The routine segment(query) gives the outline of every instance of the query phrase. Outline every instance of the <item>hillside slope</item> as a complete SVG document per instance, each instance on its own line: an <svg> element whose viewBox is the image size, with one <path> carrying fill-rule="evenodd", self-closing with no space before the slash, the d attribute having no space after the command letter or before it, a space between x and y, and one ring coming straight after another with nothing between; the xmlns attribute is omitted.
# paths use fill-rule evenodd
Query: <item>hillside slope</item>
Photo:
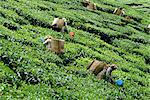
<svg viewBox="0 0 150 100"><path fill-rule="evenodd" d="M96 100L104 99L112 100L116 99L123 100L121 99L131 100L135 99L146 100L150 99L150 34L146 28L149 23L150 25L150 4L149 0L124 0L92 0L99 6L97 11L88 10L82 6L81 1L83 0L0 0L0 98L4 99L40 99L44 100L55 99L64 99L71 100L76 99L85 100L83 99ZM40 38L44 38L47 34L59 39L63 38L62 33L53 31L50 26L55 17L65 17L67 20L69 30L76 33L74 41L70 41L68 33L65 38L65 55L58 55L46 49ZM108 63L113 63L119 66L119 69L113 72L114 80L120 79L124 80L125 83L123 87L119 87L111 84L103 80L97 80L95 76L87 71L86 66L94 59L104 61ZM125 21L123 17L112 14L113 10L120 6L126 8L126 14L134 18L130 21Z"/></svg>

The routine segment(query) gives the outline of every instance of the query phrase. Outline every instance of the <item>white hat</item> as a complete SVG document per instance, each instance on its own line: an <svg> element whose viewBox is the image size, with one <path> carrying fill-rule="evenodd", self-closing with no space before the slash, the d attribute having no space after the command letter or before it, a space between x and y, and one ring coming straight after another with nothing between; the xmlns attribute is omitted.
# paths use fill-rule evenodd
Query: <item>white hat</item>
<svg viewBox="0 0 150 100"><path fill-rule="evenodd" d="M66 22L66 18L62 18L65 22Z"/></svg>

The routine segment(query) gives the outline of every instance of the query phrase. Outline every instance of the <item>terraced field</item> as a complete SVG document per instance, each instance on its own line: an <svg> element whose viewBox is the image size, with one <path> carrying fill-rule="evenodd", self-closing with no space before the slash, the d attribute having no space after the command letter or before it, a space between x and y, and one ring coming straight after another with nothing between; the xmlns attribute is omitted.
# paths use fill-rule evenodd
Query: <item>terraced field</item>
<svg viewBox="0 0 150 100"><path fill-rule="evenodd" d="M22 99L27 100L34 100L38 99L43 100L59 99L76 100L102 100L132 100L136 99L143 100L150 100L150 34L146 28L149 23L150 25L150 4L149 0L97 0L93 0L97 5L97 11L88 10L81 5L81 0L0 0L0 96L1 100L9 99L14 100ZM122 79L125 82L123 87L119 87L111 84L103 80L99 80L92 74L87 71L86 66L94 59L104 61L108 63L113 63L119 66L119 69L113 72L114 80ZM41 41L46 35L50 35L56 38L65 39L65 54L59 55L47 50ZM67 19L69 31L72 31L76 33L74 40L71 41L68 33L64 38L61 32L56 32L51 29L51 23L55 17L64 17ZM120 6L126 9L126 15L134 17L131 21L127 21L122 17L112 14L114 9Z"/></svg>

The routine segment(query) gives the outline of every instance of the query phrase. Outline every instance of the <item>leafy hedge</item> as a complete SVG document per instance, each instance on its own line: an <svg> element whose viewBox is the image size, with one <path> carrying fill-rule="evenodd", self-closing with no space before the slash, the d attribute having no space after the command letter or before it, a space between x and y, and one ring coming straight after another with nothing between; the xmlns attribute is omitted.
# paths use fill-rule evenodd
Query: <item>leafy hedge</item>
<svg viewBox="0 0 150 100"><path fill-rule="evenodd" d="M98 10L94 11L82 7L81 0L9 0L1 0L0 5L0 77L0 95L2 99L68 99L96 99L112 99L110 100L119 99L138 99L149 100L150 90L150 79L150 64L150 45L149 34L146 30L146 27L149 22L149 17L147 10L144 12L127 4L135 1L128 0L121 2L114 0L92 0L97 4ZM86 66L94 59L104 61L108 63L113 63L119 66L119 69L113 72L114 80L120 79L124 80L125 83L123 87L119 87L111 84L103 80L97 80L95 76L87 71ZM56 54L46 49L41 40L47 35L52 35L54 38L65 39L65 54L62 55ZM54 17L64 17L67 19L69 31L75 32L75 36L74 40L70 40L69 34L65 34L64 38L61 32L56 32L51 29L51 24ZM127 21L122 17L112 14L113 11L118 5L126 9L126 16L132 16L132 21ZM144 7L149 6L148 0L145 0L145 4L140 0L138 2L143 4Z"/></svg>

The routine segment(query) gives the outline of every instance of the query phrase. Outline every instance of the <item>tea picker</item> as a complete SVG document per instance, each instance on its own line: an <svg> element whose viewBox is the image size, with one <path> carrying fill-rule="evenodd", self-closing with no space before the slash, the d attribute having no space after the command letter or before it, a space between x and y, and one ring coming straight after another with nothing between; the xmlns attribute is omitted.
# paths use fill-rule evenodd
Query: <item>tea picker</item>
<svg viewBox="0 0 150 100"><path fill-rule="evenodd" d="M53 38L52 36L46 36L44 39L43 44L46 45L46 48L51 49L51 42ZM43 40L43 39L42 38L42 40Z"/></svg>
<svg viewBox="0 0 150 100"><path fill-rule="evenodd" d="M125 14L125 10L121 7L117 8L116 7L113 13L114 14L119 16L123 16Z"/></svg>
<svg viewBox="0 0 150 100"><path fill-rule="evenodd" d="M116 70L118 68L115 64L111 64L111 65L101 61L95 60L94 60L88 65L87 69L91 72L96 75L99 80L104 79L109 82L113 84L114 84L114 82L112 78L112 71Z"/></svg>
<svg viewBox="0 0 150 100"><path fill-rule="evenodd" d="M80 3L84 4L82 5L88 9L93 10L97 10L96 4L91 2L88 0L82 0L84 1Z"/></svg>
<svg viewBox="0 0 150 100"><path fill-rule="evenodd" d="M58 54L64 53L64 47L65 41L60 39L56 39L51 36L46 36L44 39L44 40L43 44L46 45L46 48ZM42 40L43 42L43 39Z"/></svg>
<svg viewBox="0 0 150 100"><path fill-rule="evenodd" d="M63 32L61 33L67 32L68 34L67 24L67 20L64 18L54 18L52 25L51 25L53 30L54 30L58 32Z"/></svg>

